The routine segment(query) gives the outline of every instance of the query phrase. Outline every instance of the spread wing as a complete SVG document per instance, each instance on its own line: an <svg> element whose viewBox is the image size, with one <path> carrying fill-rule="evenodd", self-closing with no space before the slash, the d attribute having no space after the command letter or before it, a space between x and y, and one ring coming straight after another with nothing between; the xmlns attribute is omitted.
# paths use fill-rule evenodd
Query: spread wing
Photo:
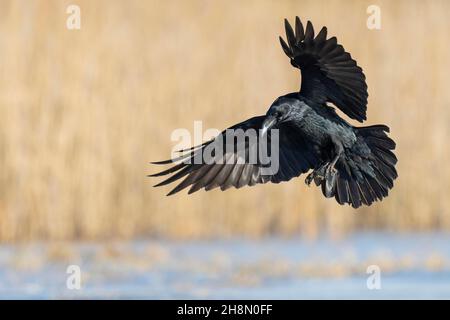
<svg viewBox="0 0 450 320"><path fill-rule="evenodd" d="M347 115L352 118L362 122L366 119L367 100L368 96L365 76L362 70L352 58L337 41L336 37L327 38L327 28L323 27L318 34L314 38L314 29L310 21L308 21L305 30L299 18L296 16L295 33L287 20L285 20L285 25L287 44L280 36L280 42L283 49L286 54L291 60L291 64L295 67L301 69L302 79L300 93L304 96L321 104L327 102L331 102Z"/></svg>
<svg viewBox="0 0 450 320"><path fill-rule="evenodd" d="M260 148L261 138L259 130L266 116L259 116L247 120L229 128L234 130L241 129L245 132L252 129L256 134L256 140L245 140L245 145L241 144L242 148L239 148L237 141L227 142L225 130L219 135L223 140L216 139L190 149L178 158L153 163L157 164L175 164L168 169L149 176L154 177L172 174L170 177L154 186L162 186L177 181L182 180L168 195L174 194L190 186L189 194L204 188L206 191L219 187L222 191L232 187L239 188L269 182L277 183L287 181L304 173L318 164L318 159L313 149L290 124L283 124L278 128L279 154L279 166L272 166L265 161L263 162L259 158L255 161L251 161L251 154ZM196 161L196 159L201 159L208 146L220 140L219 146L223 141L223 153L214 162ZM274 152L268 145L274 139L272 131L268 133L266 148ZM232 145L227 148L227 143ZM217 161L220 157L221 161Z"/></svg>

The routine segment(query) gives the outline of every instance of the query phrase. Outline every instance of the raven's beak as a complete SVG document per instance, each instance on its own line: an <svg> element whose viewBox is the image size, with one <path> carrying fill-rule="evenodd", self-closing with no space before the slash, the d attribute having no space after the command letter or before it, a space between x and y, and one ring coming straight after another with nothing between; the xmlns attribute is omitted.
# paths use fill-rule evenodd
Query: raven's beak
<svg viewBox="0 0 450 320"><path fill-rule="evenodd" d="M267 116L262 125L261 131L261 135L264 136L265 136L270 129L277 123L277 118L273 116Z"/></svg>

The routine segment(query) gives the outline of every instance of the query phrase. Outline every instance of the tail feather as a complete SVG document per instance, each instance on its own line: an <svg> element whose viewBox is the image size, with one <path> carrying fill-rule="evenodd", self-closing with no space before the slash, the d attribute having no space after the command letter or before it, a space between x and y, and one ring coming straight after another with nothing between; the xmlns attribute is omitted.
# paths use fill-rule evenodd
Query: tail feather
<svg viewBox="0 0 450 320"><path fill-rule="evenodd" d="M369 206L373 203L387 197L390 189L394 186L393 182L398 176L395 166L397 162L397 158L392 151L396 146L395 142L387 136L386 132L389 132L389 128L384 125L374 125L374 126L355 128L357 135L357 141L351 149L346 149L345 153L336 164L337 173L334 179L332 188L325 188L328 178L322 182L322 190L326 196L334 196L338 203L343 204L349 204L355 208L359 207L363 204Z"/></svg>
<svg viewBox="0 0 450 320"><path fill-rule="evenodd" d="M336 192L335 197L339 204L343 205L341 204L349 203L350 199L348 187L348 183L347 182L350 178L346 170L342 170L338 172L338 176L336 180Z"/></svg>

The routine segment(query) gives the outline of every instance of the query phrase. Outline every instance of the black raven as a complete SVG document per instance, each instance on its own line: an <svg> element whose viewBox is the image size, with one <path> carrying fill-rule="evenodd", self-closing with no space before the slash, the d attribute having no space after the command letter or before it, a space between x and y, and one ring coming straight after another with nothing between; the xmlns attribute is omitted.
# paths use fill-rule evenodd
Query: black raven
<svg viewBox="0 0 450 320"><path fill-rule="evenodd" d="M184 178L168 195L173 194L189 186L191 193L203 188L208 191L219 186L222 191L230 187L239 188L246 185L252 186L259 183L287 181L311 170L305 181L309 185L313 180L326 197L334 197L339 204L349 204L356 208L363 204L368 205L387 196L397 176L395 167L397 159L392 151L395 147L395 142L386 135L390 128L384 125L375 125L364 127L354 127L337 115L333 107L326 104L331 103L351 118L361 122L366 121L366 114L368 93L364 72L337 41L336 37L327 38L327 28L323 27L315 37L312 23L308 21L305 29L297 16L294 30L286 19L285 22L287 43L280 37L281 46L293 66L301 70L302 79L300 92L290 93L276 99L265 115L254 117L229 128L213 140L187 150L182 150L183 154L177 158L153 163L158 164L177 163L171 168L151 176L173 175L155 186L166 185L179 179ZM246 160L256 142L248 140L243 144L244 156L238 157L235 148L220 155L221 162L198 163L192 160L225 135L228 129L257 130L257 143L266 138L266 145L274 139L273 129L278 129L278 166L275 170L263 172L267 166L259 157L256 162L238 161L240 157Z"/></svg>

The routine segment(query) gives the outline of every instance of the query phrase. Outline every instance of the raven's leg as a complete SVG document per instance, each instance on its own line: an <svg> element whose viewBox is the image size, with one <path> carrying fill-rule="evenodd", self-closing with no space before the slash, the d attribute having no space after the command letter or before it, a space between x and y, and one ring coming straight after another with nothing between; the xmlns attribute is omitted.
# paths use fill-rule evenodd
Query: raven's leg
<svg viewBox="0 0 450 320"><path fill-rule="evenodd" d="M326 170L326 174L330 174L331 173L335 174L337 171L335 168L335 166L340 157L344 154L344 149L342 145L339 141L335 141L335 139L332 139L334 144L335 150L335 156L331 162L328 166Z"/></svg>
<svg viewBox="0 0 450 320"><path fill-rule="evenodd" d="M328 166L326 168L324 176L325 182L325 187L326 193L325 191L326 196L332 196L335 184L337 170L336 170L335 166L337 162L344 153L344 149L342 145L339 141L335 141L333 138L333 140L335 147L335 156Z"/></svg>
<svg viewBox="0 0 450 320"><path fill-rule="evenodd" d="M344 148L339 140L332 138L332 141L334 145L335 151L335 157L329 162L324 162L312 171L305 179L305 183L309 186L313 180L318 187L321 184L323 180L325 180L328 188L333 188L335 180L335 176L337 171L335 167L336 163L344 152Z"/></svg>

